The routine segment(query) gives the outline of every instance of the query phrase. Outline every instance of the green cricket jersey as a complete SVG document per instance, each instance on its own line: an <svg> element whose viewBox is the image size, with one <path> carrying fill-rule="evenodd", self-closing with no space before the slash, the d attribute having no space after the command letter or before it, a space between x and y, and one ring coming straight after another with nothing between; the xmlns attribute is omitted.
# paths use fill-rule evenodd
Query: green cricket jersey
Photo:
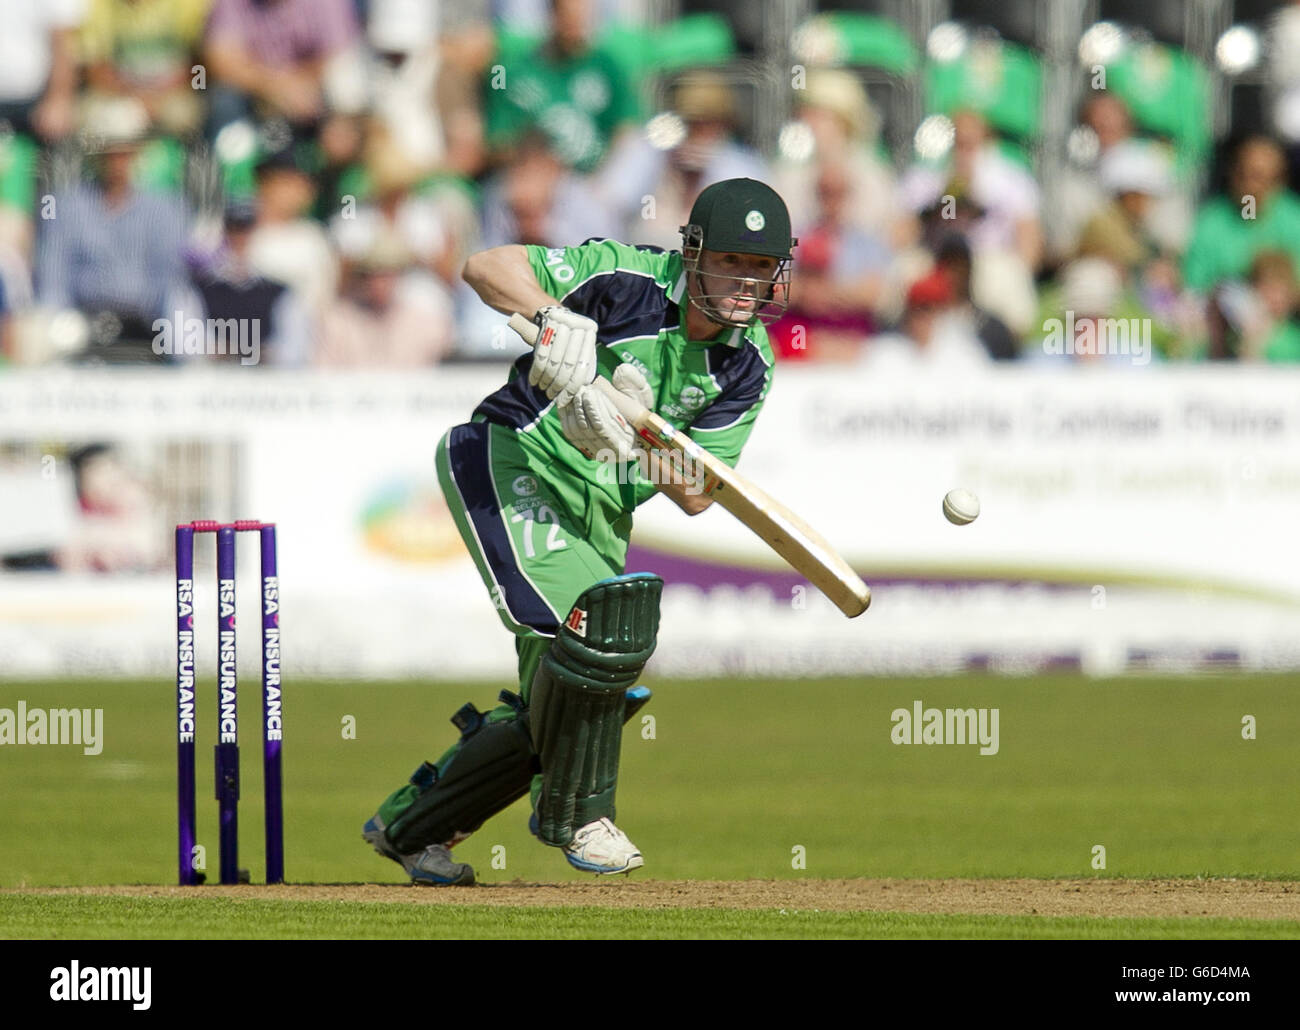
<svg viewBox="0 0 1300 1030"><path fill-rule="evenodd" d="M1262 250L1273 249L1285 251L1300 266L1300 197L1282 188L1256 211L1254 218L1244 218L1242 204L1224 196L1217 196L1208 200L1197 215L1189 245L1184 258L1184 276L1187 287L1206 293L1224 279L1245 278L1256 255Z"/></svg>
<svg viewBox="0 0 1300 1030"><path fill-rule="evenodd" d="M527 247L529 258L539 285L568 308L597 322L600 374L609 377L618 363L632 363L644 374L654 394L654 410L730 466L737 462L770 387L775 358L763 325L725 331L711 342L688 341L684 328L685 273L682 254L606 240L590 240L579 246L566 248ZM508 384L484 400L473 417L513 428L532 465L549 481L575 487L584 494L587 508L597 504L613 522L653 495L656 487L639 476L637 463L629 463L619 475L581 453L564 436L554 403L527 382L532 356L526 353L514 364Z"/></svg>
<svg viewBox="0 0 1300 1030"><path fill-rule="evenodd" d="M522 49L507 47L495 57L503 75L503 88L495 87L490 74L484 96L487 141L494 146L514 143L531 128L542 129L563 161L583 172L590 172L603 157L618 126L637 117L636 91L616 61L598 46L573 57L558 57L545 44Z"/></svg>

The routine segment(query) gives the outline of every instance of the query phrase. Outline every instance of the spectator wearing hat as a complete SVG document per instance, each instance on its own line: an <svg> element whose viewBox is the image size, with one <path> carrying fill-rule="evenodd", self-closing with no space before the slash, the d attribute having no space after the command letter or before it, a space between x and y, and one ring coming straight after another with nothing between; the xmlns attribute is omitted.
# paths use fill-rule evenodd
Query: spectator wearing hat
<svg viewBox="0 0 1300 1030"><path fill-rule="evenodd" d="M849 221L848 209L853 187L849 166L835 163L822 166L816 185L817 205L816 217L800 235L794 259L790 307L782 318L768 328L774 347L783 360L848 361L856 358L869 335L876 331L878 306L889 285L891 253L884 243Z"/></svg>
<svg viewBox="0 0 1300 1030"><path fill-rule="evenodd" d="M1075 341L1063 341L1060 354L1045 345L1040 354L1060 360L1086 362L1130 359L1123 355L1109 355L1091 344L1075 347L1075 343L1083 343L1094 330L1099 320L1116 318L1128 314L1122 273L1113 263L1097 257L1082 257L1071 263L1061 273L1059 290L1055 295L1061 325L1074 327Z"/></svg>
<svg viewBox="0 0 1300 1030"><path fill-rule="evenodd" d="M1180 356L1188 344L1183 337L1151 315L1118 265L1099 256L1086 256L1075 259L1062 270L1056 283L1044 291L1040 311L1041 322L1034 346L1024 352L1024 358L1061 363L1145 366L1162 357Z"/></svg>
<svg viewBox="0 0 1300 1030"><path fill-rule="evenodd" d="M224 214L222 243L214 258L206 265L192 273L183 311L185 317L257 325L259 346L254 363L280 367L303 367L310 362L312 347L312 328L307 312L293 289L283 282L261 275L254 269L250 256L250 244L257 221L257 208L250 200L237 200L228 205ZM232 351L224 354L211 353L200 359L235 364L250 364L245 355Z"/></svg>
<svg viewBox="0 0 1300 1030"><path fill-rule="evenodd" d="M528 133L512 151L509 162L488 181L483 193L482 247L489 248L517 243L560 247L570 240L584 240L594 237L617 238L617 223L585 180L567 167L554 151L552 142L540 130ZM524 347L511 332L503 335L500 315L484 303L468 284L459 278L453 285L456 302L459 346L458 356L479 359L513 359Z"/></svg>
<svg viewBox="0 0 1300 1030"><path fill-rule="evenodd" d="M360 369L413 369L429 367L442 360L453 348L454 314L450 294L444 289L431 291L429 276L411 275L413 256L394 233L383 233L376 237L366 251L350 263L340 296L330 305L323 322L322 340L315 362L320 367Z"/></svg>
<svg viewBox="0 0 1300 1030"><path fill-rule="evenodd" d="M515 243L560 247L565 240L617 236L617 224L584 180L568 168L556 151L556 142L540 132L528 133L515 149L507 166L490 180L484 191L484 247L489 248Z"/></svg>
<svg viewBox="0 0 1300 1030"><path fill-rule="evenodd" d="M984 348L961 320L952 318L956 297L949 277L936 269L910 286L906 294L904 313L896 331L879 335L871 339L863 355L863 363L873 371L921 367L931 370L960 371L987 364L989 358Z"/></svg>
<svg viewBox="0 0 1300 1030"><path fill-rule="evenodd" d="M980 213L970 232L970 241L974 250L1004 251L1016 254L1027 271L1036 272L1042 258L1042 234L1039 220L1040 192L1031 174L1002 153L983 116L967 109L953 114L954 135L950 158L946 165L936 168L915 165L905 174L900 186L905 204L918 213L942 207L944 196L965 197Z"/></svg>
<svg viewBox="0 0 1300 1030"><path fill-rule="evenodd" d="M774 167L774 183L788 202L795 231L803 238L816 215L819 170L833 164L846 169L851 192L844 202L847 223L894 248L908 236L905 223L911 216L897 203L897 181L892 166L879 153L880 118L858 77L843 69L813 69L808 71L805 88L794 91L795 121L783 133L780 159Z"/></svg>
<svg viewBox="0 0 1300 1030"><path fill-rule="evenodd" d="M1168 161L1153 145L1128 140L1112 147L1099 166L1100 182L1111 199L1086 222L1080 235L1077 257L1102 257L1119 269L1139 302L1157 318L1172 324L1181 317L1180 293L1181 277L1175 254L1168 252L1159 240L1167 235L1152 228L1171 189L1171 170Z"/></svg>
<svg viewBox="0 0 1300 1030"><path fill-rule="evenodd" d="M1081 234L1091 219L1113 202L1117 185L1122 181L1134 181L1136 173L1141 186L1154 189L1142 219L1146 234L1161 251L1171 254L1183 252L1187 244L1192 209L1190 188L1178 178L1172 154L1165 145L1135 136L1133 120L1126 103L1116 94L1105 91L1092 91L1080 107L1077 143L1071 146L1071 164L1049 188L1052 218L1045 220L1049 260L1054 263L1065 263L1079 254ZM1135 173L1135 155L1141 155L1142 171Z"/></svg>
<svg viewBox="0 0 1300 1030"><path fill-rule="evenodd" d="M595 192L614 213L621 230L614 235L633 243L672 249L680 244L679 227L685 223L696 198L709 183L735 178L769 179L768 170L756 151L734 140L737 121L736 99L731 86L721 74L710 71L690 71L675 83L672 94L672 118L658 119L642 133L631 137L612 155L596 181Z"/></svg>
<svg viewBox="0 0 1300 1030"><path fill-rule="evenodd" d="M52 217L43 220L37 255L37 287L40 304L52 310L76 309L88 316L92 325L92 342L102 348L98 355L106 360L137 360L145 355L129 345L151 341L153 320L170 316L171 296L186 278L183 254L187 239L187 215L180 201L170 195L140 191L133 182L132 165L148 127L148 113L135 101L119 98L100 103L87 118L85 137L94 170L94 180L52 193Z"/></svg>
<svg viewBox="0 0 1300 1030"><path fill-rule="evenodd" d="M915 165L903 175L898 188L904 204L929 226L928 244L932 248L952 230L964 231L973 251L973 289L978 302L1019 333L1031 326L1037 301L1033 280L1042 258L1042 231L1039 218L1040 190L1030 173L1002 154L984 118L969 109L953 114L954 137L950 156L942 166Z"/></svg>
<svg viewBox="0 0 1300 1030"><path fill-rule="evenodd" d="M253 271L266 278L284 283L296 291L313 325L317 323L334 294L338 278L337 261L324 228L308 216L315 194L315 181L299 161L293 146L265 155L256 168L256 222L248 244L248 260Z"/></svg>
<svg viewBox="0 0 1300 1030"><path fill-rule="evenodd" d="M341 212L330 219L330 233L345 263L369 249L381 234L395 235L411 255L414 262L448 286L457 281L467 252L478 242L477 212L460 191L453 188L428 191L421 188L432 173L432 168L412 160L384 130L372 131L366 147L365 168L369 189L366 200L345 214Z"/></svg>
<svg viewBox="0 0 1300 1030"><path fill-rule="evenodd" d="M480 85L496 45L489 22L476 11L477 4L455 5L405 0L368 0L365 17L365 37L368 45L365 62L369 110L375 126L406 159L420 166L440 167L465 178L478 177L486 159ZM511 18L500 20L518 27Z"/></svg>
<svg viewBox="0 0 1300 1030"><path fill-rule="evenodd" d="M1154 202L1169 190L1169 167L1150 146L1134 142L1125 142L1112 149L1099 169L1100 182L1110 199L1083 225L1077 254L1107 257L1132 275L1138 273L1159 256L1161 249L1148 229L1147 222Z"/></svg>

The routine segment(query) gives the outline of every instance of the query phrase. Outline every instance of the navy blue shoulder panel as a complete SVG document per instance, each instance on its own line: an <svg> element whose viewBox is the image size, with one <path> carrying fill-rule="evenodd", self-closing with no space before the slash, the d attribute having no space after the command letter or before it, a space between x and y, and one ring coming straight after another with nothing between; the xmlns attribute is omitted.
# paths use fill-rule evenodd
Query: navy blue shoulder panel
<svg viewBox="0 0 1300 1030"><path fill-rule="evenodd" d="M747 343L743 347L733 348L723 344L716 344L709 349L709 369L721 391L720 396L693 421L692 428L717 429L732 425L763 398L769 368L757 346Z"/></svg>
<svg viewBox="0 0 1300 1030"><path fill-rule="evenodd" d="M663 325L666 312L671 303L660 283L650 276L632 272L613 271L595 276L567 295L564 301L566 307L595 321L598 326L597 341L603 345L613 341L642 336L656 336Z"/></svg>

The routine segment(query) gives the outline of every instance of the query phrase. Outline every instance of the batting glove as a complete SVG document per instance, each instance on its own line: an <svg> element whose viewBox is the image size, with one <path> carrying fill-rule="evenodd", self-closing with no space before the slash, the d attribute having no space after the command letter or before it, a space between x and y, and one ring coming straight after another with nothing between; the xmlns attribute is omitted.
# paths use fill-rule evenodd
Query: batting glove
<svg viewBox="0 0 1300 1030"><path fill-rule="evenodd" d="M616 367L611 376L611 381L615 388L630 398L640 407L648 409L653 408L654 398L653 391L639 368L631 364L623 363Z"/></svg>
<svg viewBox="0 0 1300 1030"><path fill-rule="evenodd" d="M589 458L625 462L634 459L634 451L640 439L634 428L619 411L612 399L592 384L579 388L571 404L559 410L560 422L566 437ZM614 370L611 381L618 390L628 396L639 406L649 408L653 402L653 393L642 373L635 366L624 363Z"/></svg>
<svg viewBox="0 0 1300 1030"><path fill-rule="evenodd" d="M592 382L597 371L596 350L597 323L560 306L554 305L539 309L535 320L541 330L535 347L528 383L545 392L549 400L555 400L560 408L566 408L579 390Z"/></svg>

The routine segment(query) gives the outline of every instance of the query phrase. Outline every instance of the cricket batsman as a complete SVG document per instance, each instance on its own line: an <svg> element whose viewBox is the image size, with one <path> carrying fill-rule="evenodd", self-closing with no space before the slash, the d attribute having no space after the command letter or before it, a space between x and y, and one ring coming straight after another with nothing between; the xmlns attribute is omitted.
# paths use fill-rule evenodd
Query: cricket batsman
<svg viewBox="0 0 1300 1030"><path fill-rule="evenodd" d="M768 392L774 361L765 326L787 307L793 237L786 205L775 191L754 179L732 179L708 185L692 207L680 253L595 238L575 247L503 246L471 256L463 276L490 307L531 318L541 329L534 350L514 363L508 382L441 438L435 458L441 489L500 618L516 640L518 691L502 691L499 706L484 714L468 703L452 717L461 737L437 762L424 762L363 826L363 838L422 885L473 884L472 867L454 860L450 849L524 794L532 792L531 829L542 842L560 849L573 867L596 873L624 873L644 865L640 851L614 822L622 725L650 696L636 681L655 648L663 581L651 573L623 573L634 509L659 491L694 516L712 501L638 449L640 437L593 381L600 375L642 406L654 410L730 466L738 459Z"/></svg>

